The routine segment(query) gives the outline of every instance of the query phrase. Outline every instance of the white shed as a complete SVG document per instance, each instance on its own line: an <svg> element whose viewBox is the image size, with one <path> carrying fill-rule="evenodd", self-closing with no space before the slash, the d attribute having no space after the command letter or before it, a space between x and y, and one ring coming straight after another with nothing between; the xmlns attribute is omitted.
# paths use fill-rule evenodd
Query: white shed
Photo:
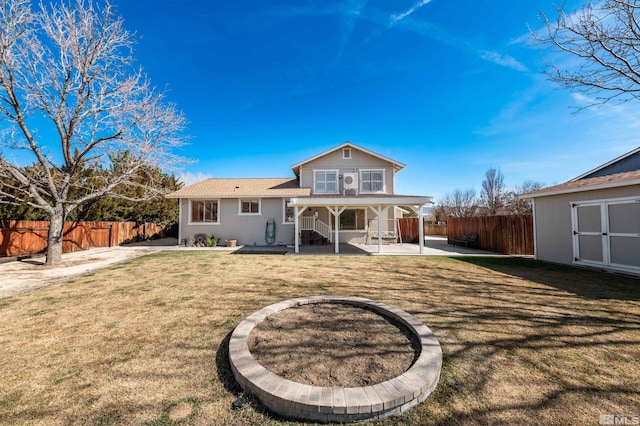
<svg viewBox="0 0 640 426"><path fill-rule="evenodd" d="M640 275L640 147L620 157L565 183L526 194L520 198L533 199L534 221L535 255L536 259L557 263L594 267Z"/></svg>

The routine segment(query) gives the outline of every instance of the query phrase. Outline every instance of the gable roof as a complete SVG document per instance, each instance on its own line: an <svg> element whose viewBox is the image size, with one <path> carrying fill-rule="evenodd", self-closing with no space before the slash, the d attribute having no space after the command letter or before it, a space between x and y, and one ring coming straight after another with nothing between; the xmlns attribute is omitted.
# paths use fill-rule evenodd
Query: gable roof
<svg viewBox="0 0 640 426"><path fill-rule="evenodd" d="M519 198L525 199L585 191L611 188L634 185L640 185L640 170L633 170L635 171L624 172L610 175L574 180L547 188L523 194Z"/></svg>
<svg viewBox="0 0 640 426"><path fill-rule="evenodd" d="M393 164L395 171L402 170L405 166L405 164L373 152L347 141L344 143L336 147L314 156L292 166L290 167L296 176L299 176L300 172L300 167L304 165L319 158L341 149L346 148L351 148L356 149L365 153Z"/></svg>
<svg viewBox="0 0 640 426"><path fill-rule="evenodd" d="M636 154L640 155L640 147L635 149L616 158L593 169L569 181L571 182L590 177L594 177L606 174L606 170L604 169L610 168L616 164L616 163L620 163ZM618 174L625 170L617 170ZM631 171L630 169L625 171ZM613 174L612 172L608 174ZM595 175L597 176L590 176Z"/></svg>
<svg viewBox="0 0 640 426"><path fill-rule="evenodd" d="M298 179L284 178L209 178L195 184L190 185L166 195L167 198L227 198L250 197L273 198L310 196L310 188L300 188Z"/></svg>

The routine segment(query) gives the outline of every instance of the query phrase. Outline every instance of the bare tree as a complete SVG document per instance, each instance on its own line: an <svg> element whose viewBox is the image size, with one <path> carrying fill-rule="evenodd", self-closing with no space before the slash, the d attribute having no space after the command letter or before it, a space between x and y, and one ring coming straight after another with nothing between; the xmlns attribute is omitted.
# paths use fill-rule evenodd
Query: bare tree
<svg viewBox="0 0 640 426"><path fill-rule="evenodd" d="M504 181L504 177L499 169L491 168L486 171L485 178L482 183L481 202L487 209L487 213L492 216L496 215L498 211L503 205L504 200L503 200L505 188Z"/></svg>
<svg viewBox="0 0 640 426"><path fill-rule="evenodd" d="M458 218L475 216L478 206L477 198L475 190L471 189L464 190L456 189L453 193L445 195L439 204L438 210L439 210L443 213L445 217L453 217Z"/></svg>
<svg viewBox="0 0 640 426"><path fill-rule="evenodd" d="M520 199L519 196L523 194L544 188L546 185L540 182L531 180L527 180L522 185L518 185L512 190L507 192L505 196L505 209L509 214L520 215L532 214L532 202L528 199Z"/></svg>
<svg viewBox="0 0 640 426"><path fill-rule="evenodd" d="M603 104L613 100L624 102L640 98L640 27L638 19L640 7L636 0L604 0L595 4L589 2L581 9L572 13L566 13L564 5L557 8L557 19L551 19L542 12L540 15L547 28L546 35L534 34L534 38L543 43L580 59L576 67L564 69L554 64L550 64L547 73L551 80L561 85L593 97L593 105Z"/></svg>
<svg viewBox="0 0 640 426"><path fill-rule="evenodd" d="M30 0L0 0L0 165L0 203L20 204L44 210L50 220L46 264L61 263L63 226L68 214L81 205L111 193L126 196L126 191L112 191L117 187L135 186L144 189L136 199L143 199L157 194L160 188L152 178L140 179L139 173L158 165L165 166L179 160L171 151L183 142L179 137L184 128L185 119L175 106L164 102L163 95L156 92L144 74L133 66L132 49L134 35L124 29L122 18L116 17L110 3L98 8L91 0L53 2L32 11ZM105 170L110 168L110 173L94 174L89 179L82 171L92 167ZM33 162L28 168L18 165L18 158L23 162ZM117 164L111 163L111 158L118 158Z"/></svg>

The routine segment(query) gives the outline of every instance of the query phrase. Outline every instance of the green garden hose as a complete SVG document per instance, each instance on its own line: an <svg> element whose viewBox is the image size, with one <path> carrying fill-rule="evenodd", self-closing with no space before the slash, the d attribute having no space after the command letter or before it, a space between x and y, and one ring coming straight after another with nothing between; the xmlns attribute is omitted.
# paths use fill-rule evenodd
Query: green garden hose
<svg viewBox="0 0 640 426"><path fill-rule="evenodd" d="M269 219L266 224L265 235L265 240L268 246L274 244L276 237L276 224L274 219Z"/></svg>

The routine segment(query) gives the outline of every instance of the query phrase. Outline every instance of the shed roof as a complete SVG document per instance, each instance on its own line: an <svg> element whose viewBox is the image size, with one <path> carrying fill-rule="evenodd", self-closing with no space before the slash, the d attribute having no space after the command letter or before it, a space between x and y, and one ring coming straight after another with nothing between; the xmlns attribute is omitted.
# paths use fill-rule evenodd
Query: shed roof
<svg viewBox="0 0 640 426"><path fill-rule="evenodd" d="M299 188L299 179L285 178L209 178L195 184L187 186L181 189L168 194L166 198L206 198L208 197L217 198L260 197L265 198L298 197L310 195L310 188Z"/></svg>
<svg viewBox="0 0 640 426"><path fill-rule="evenodd" d="M583 179L606 168L622 161L636 154L640 153L640 147L632 150L620 156L597 167L584 173L577 177L571 180L572 181Z"/></svg>
<svg viewBox="0 0 640 426"><path fill-rule="evenodd" d="M570 193L611 188L634 185L640 185L640 169L632 171L597 177L570 181L562 184L523 194L519 197L526 199L540 197Z"/></svg>

